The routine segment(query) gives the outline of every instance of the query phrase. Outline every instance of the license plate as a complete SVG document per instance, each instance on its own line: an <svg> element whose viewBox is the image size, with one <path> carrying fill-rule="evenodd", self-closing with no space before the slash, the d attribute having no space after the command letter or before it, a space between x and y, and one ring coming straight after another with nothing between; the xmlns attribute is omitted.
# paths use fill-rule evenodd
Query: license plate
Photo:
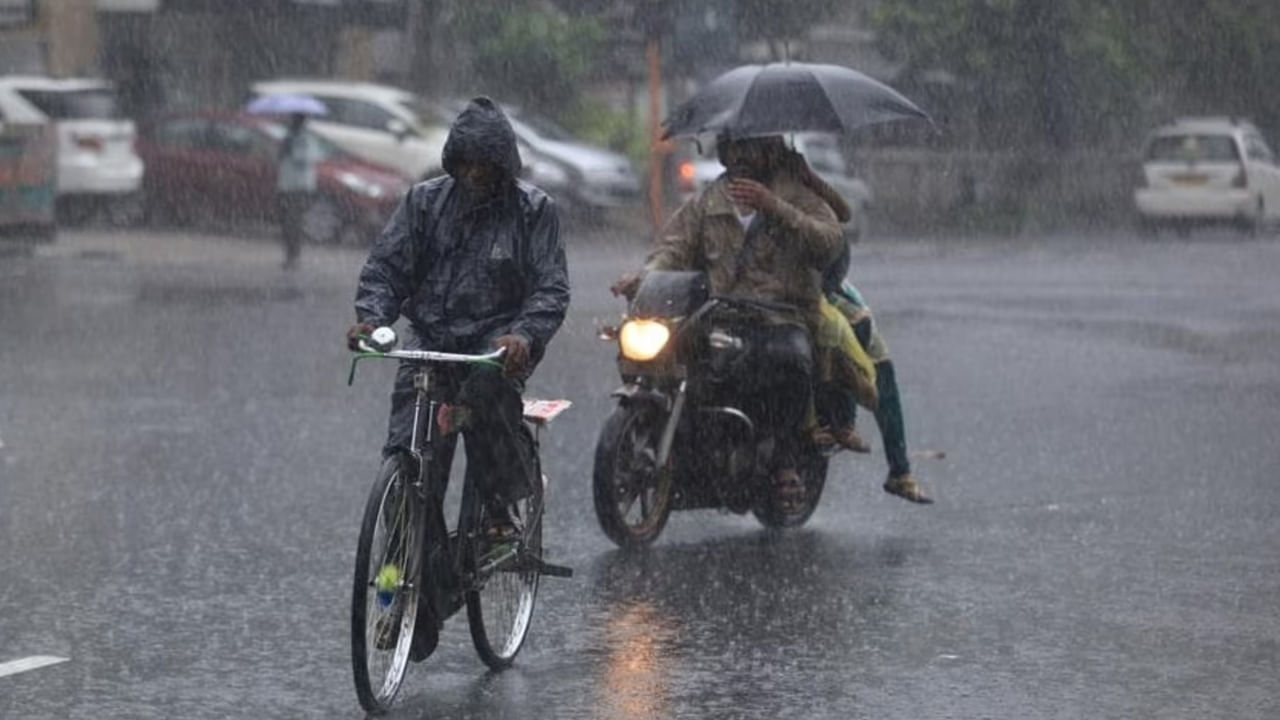
<svg viewBox="0 0 1280 720"><path fill-rule="evenodd" d="M1208 180L1207 176L1200 174L1177 174L1170 177L1174 184L1182 186L1197 186L1204 185Z"/></svg>

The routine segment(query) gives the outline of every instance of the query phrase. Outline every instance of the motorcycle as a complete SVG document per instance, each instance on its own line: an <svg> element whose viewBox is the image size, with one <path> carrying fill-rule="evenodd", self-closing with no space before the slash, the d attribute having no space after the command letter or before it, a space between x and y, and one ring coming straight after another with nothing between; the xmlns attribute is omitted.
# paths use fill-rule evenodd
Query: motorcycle
<svg viewBox="0 0 1280 720"><path fill-rule="evenodd" d="M672 511L719 508L743 515L750 510L763 525L776 529L803 525L817 508L825 483L830 451L804 443L797 459L802 491L784 496L774 489L769 469L776 442L756 421L760 411L741 389L753 341L751 328L760 326L762 313L793 308L768 301L710 295L706 276L699 272L649 271L619 326L602 328L601 338L618 343L618 368L623 384L612 393L618 403L601 429L594 455L593 494L596 516L604 533L621 548L650 544L661 534Z"/></svg>

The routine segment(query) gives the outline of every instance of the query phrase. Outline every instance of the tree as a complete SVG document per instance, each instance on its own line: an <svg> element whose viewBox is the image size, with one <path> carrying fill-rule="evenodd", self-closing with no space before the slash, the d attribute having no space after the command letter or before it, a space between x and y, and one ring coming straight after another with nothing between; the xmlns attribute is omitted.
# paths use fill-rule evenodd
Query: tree
<svg viewBox="0 0 1280 720"><path fill-rule="evenodd" d="M905 64L908 77L938 68L959 77L981 130L977 141L992 145L1050 146L1061 148L1080 143L1094 145L1132 137L1160 111L1250 115L1271 128L1280 123L1280 84L1273 82L1267 69L1280 66L1280 4L1270 0L1131 0L1121 3L1104 0L900 0L880 4L873 16L884 54Z"/></svg>
<svg viewBox="0 0 1280 720"><path fill-rule="evenodd" d="M452 10L449 26L454 42L469 49L472 57L471 72L494 96L553 116L575 103L583 83L591 74L605 41L603 28L591 17L570 17L551 6L500 0L459 0Z"/></svg>

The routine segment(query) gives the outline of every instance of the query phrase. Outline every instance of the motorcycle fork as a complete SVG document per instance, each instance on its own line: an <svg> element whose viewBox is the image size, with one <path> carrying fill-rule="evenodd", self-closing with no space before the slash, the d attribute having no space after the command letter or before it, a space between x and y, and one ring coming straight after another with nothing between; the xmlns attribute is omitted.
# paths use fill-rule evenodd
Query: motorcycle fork
<svg viewBox="0 0 1280 720"><path fill-rule="evenodd" d="M657 461L657 468L663 468L667 465L678 425L681 419L686 400L687 380L682 380L679 386L659 442Z"/></svg>

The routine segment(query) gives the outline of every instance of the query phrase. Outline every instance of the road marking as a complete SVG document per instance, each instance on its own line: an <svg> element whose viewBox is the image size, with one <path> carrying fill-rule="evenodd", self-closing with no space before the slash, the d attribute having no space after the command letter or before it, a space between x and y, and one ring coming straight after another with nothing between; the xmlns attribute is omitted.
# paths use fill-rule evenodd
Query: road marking
<svg viewBox="0 0 1280 720"><path fill-rule="evenodd" d="M34 656L8 662L0 663L0 677L11 675L69 661L69 658L58 657L54 656Z"/></svg>

